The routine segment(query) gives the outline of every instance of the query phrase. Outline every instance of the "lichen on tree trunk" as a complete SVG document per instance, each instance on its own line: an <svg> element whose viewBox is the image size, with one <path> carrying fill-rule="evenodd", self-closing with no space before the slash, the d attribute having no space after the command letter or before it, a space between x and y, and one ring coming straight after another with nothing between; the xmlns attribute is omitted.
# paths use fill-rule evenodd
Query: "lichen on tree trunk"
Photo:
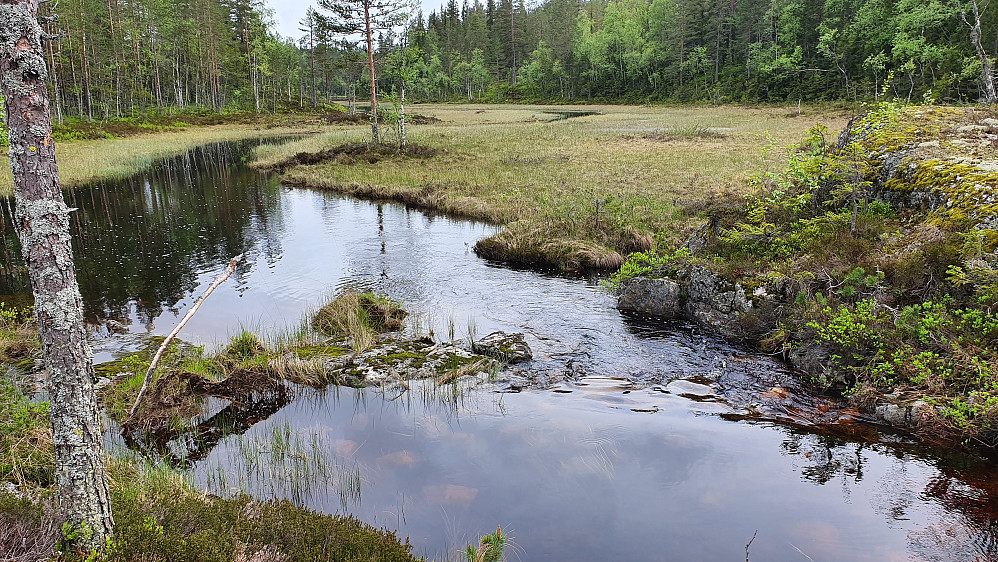
<svg viewBox="0 0 998 562"><path fill-rule="evenodd" d="M94 388L92 358L84 329L82 302L76 277L69 232L69 212L60 189L50 117L45 64L42 47L42 30L37 20L38 0L0 0L0 82L5 100L11 163L15 186L15 222L35 297L35 309L49 383L50 413L55 445L56 479L60 512L66 522L80 530L74 537L79 547L88 550L102 548L113 529L101 426Z"/></svg>

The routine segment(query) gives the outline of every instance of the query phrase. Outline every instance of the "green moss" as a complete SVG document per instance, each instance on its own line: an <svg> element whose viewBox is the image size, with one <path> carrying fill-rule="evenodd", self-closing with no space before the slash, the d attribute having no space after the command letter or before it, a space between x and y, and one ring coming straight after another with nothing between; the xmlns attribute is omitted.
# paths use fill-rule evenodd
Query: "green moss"
<svg viewBox="0 0 998 562"><path fill-rule="evenodd" d="M455 371L463 367L479 361L482 358L476 357L466 357L455 354L448 354L445 360L440 364L436 368L438 375Z"/></svg>
<svg viewBox="0 0 998 562"><path fill-rule="evenodd" d="M423 366L427 360L427 352L401 351L371 358L367 361L373 365L377 365L388 366L403 363L417 369Z"/></svg>

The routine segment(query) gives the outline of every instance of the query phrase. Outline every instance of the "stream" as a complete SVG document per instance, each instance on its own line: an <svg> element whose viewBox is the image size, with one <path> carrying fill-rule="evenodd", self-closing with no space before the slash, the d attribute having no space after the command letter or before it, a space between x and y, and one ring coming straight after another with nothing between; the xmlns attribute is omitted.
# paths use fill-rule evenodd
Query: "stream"
<svg viewBox="0 0 998 562"><path fill-rule="evenodd" d="M691 327L623 316L595 278L511 268L477 259L470 247L499 227L324 192L284 187L277 176L259 173L245 164L258 140L203 146L125 180L104 182L68 191L78 274L97 362L140 347L145 336L167 334L233 255L247 253L235 276L212 295L180 335L186 341L216 349L244 329L267 335L289 331L343 288L372 290L401 301L411 313L406 330L445 339L473 339L498 330L524 333L535 357L488 384L454 389L416 382L407 393L341 387L298 392L292 401L226 438L186 467L197 486L217 494L246 492L260 498L281 497L327 513L348 513L409 538L416 553L437 560L458 560L461 548L499 526L512 538L506 560L741 560L748 544L752 560L998 560L998 475L989 461L930 447L864 421L856 412L802 390L793 373L778 361L722 342ZM0 301L23 302L30 290L12 223L12 201L0 199Z"/></svg>

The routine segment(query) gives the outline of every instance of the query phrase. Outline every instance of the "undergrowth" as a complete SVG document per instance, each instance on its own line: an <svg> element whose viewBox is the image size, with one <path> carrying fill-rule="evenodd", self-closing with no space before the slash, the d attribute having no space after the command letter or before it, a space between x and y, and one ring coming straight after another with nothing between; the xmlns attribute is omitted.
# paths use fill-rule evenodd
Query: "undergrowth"
<svg viewBox="0 0 998 562"><path fill-rule="evenodd" d="M946 134L955 134L965 113L947 109L926 108L919 112L885 103L854 123L847 141L836 147L824 126L817 125L789 152L787 168L758 175L740 213L710 216L714 235L696 258L729 279L739 282L749 294L762 290L754 320L762 324L753 337L765 350L794 359L814 350L821 360L804 365L816 386L855 397L860 404L870 406L887 393L936 405L937 420L925 431L980 441L992 446L998 443L998 320L994 313L998 300L998 234L994 229L993 206L983 193L998 180L981 171L972 173L930 160L903 160L892 180L884 182L884 158L920 143L947 145ZM612 289L635 275L668 275L674 273L677 253L666 248L632 255L608 283Z"/></svg>

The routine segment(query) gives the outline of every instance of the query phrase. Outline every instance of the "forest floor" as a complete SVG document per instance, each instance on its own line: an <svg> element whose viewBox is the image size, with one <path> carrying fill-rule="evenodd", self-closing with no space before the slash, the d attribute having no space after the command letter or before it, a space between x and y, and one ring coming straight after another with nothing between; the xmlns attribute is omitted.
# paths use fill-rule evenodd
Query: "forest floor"
<svg viewBox="0 0 998 562"><path fill-rule="evenodd" d="M307 134L333 130L318 115L302 114L257 115L244 113L224 116L175 115L171 118L137 120L125 119L104 122L68 121L64 124L53 126L62 187L73 187L97 180L127 177L147 168L157 159L178 155L194 147L215 142L239 140L249 138ZM7 151L3 149L0 153L0 197L10 196L14 192Z"/></svg>
<svg viewBox="0 0 998 562"><path fill-rule="evenodd" d="M485 258L563 269L617 269L630 252L652 248L656 233L663 243L678 241L703 223L699 216L715 207L742 206L741 196L751 189L750 177L786 166L786 147L819 121L836 131L844 126L849 116L843 110L758 107L544 106L502 105L420 105L407 107L407 112L438 118L440 122L408 127L408 140L419 154L391 159L345 158L332 148L366 139L371 133L363 126L317 135L284 145L260 147L255 154L257 167L283 170L285 182L370 197L398 200L416 206L507 225L503 233L479 243L475 251Z"/></svg>

